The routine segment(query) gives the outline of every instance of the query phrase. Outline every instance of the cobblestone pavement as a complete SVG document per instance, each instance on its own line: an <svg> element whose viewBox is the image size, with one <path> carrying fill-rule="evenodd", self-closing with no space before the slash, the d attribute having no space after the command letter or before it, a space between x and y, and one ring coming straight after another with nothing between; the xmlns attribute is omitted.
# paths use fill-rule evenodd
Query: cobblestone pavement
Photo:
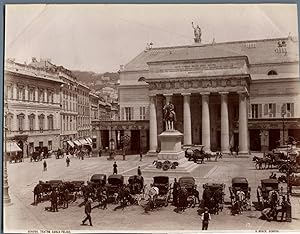
<svg viewBox="0 0 300 234"><path fill-rule="evenodd" d="M94 173L104 173L108 175L112 173L112 161L108 161L105 156L100 158L88 158L81 160L71 157L71 165L67 169L65 159L47 159L48 168L47 172L42 172L42 162L26 162L8 165L10 193L13 204L4 208L5 232L13 232L41 230L62 230L97 231L105 232L109 230L122 231L120 230L132 231L141 230L145 231L174 230L186 230L197 231L201 230L201 221L196 208L191 208L182 213L177 213L173 211L175 207L171 206L161 208L144 215L142 207L138 206L127 207L123 210L113 211L115 205L109 204L107 210L95 208L92 212L93 227L80 225L84 215L84 208L78 206L82 199L71 204L68 209L59 209L59 212L55 213L45 211L45 207L50 206L50 202L45 202L36 206L31 205L33 198L32 190L39 180L47 181L52 179L71 180L89 180ZM203 184L209 182L225 183L225 203L230 201L228 188L233 177L242 176L247 178L251 187L251 200L256 202L256 189L261 179L268 178L272 170L255 170L251 158L239 158L227 157L216 162L212 161L200 166L191 173L196 178L197 188L202 196ZM212 220L209 226L209 230L291 230L300 229L300 197L291 196L293 219L291 223L285 222L269 222L259 219L261 213L253 207L251 211L247 211L240 215L232 216L228 204L219 215L212 215ZM136 174L138 166L144 167L153 162L153 158L144 157L142 162L139 161L139 156L127 156L126 161L121 160L121 157L117 157L118 173L125 175L126 182L129 175ZM146 183L150 183L153 178L145 178Z"/></svg>

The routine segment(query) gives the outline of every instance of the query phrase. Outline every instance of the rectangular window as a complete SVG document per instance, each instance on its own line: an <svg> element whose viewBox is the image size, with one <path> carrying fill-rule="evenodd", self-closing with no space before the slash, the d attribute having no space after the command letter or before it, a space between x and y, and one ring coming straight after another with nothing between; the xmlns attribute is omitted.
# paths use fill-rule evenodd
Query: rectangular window
<svg viewBox="0 0 300 234"><path fill-rule="evenodd" d="M20 114L22 115L18 115L17 117L18 119L18 123L19 131L23 131L24 129L24 115Z"/></svg>
<svg viewBox="0 0 300 234"><path fill-rule="evenodd" d="M294 117L294 103L286 103L285 108L286 106L286 117Z"/></svg>
<svg viewBox="0 0 300 234"><path fill-rule="evenodd" d="M34 130L34 120L35 120L34 116L29 116L29 130L32 131Z"/></svg>
<svg viewBox="0 0 300 234"><path fill-rule="evenodd" d="M125 107L125 120L131 120L132 119L131 112L131 107Z"/></svg>
<svg viewBox="0 0 300 234"><path fill-rule="evenodd" d="M48 141L48 150L52 150L52 141Z"/></svg>
<svg viewBox="0 0 300 234"><path fill-rule="evenodd" d="M44 130L44 116L39 116L39 128L41 132Z"/></svg>
<svg viewBox="0 0 300 234"><path fill-rule="evenodd" d="M6 125L7 131L11 131L12 129L12 125L13 115L9 114L8 114L5 119L5 123Z"/></svg>
<svg viewBox="0 0 300 234"><path fill-rule="evenodd" d="M251 117L254 119L258 118L258 104L251 104Z"/></svg>
<svg viewBox="0 0 300 234"><path fill-rule="evenodd" d="M39 89L39 102L44 102L44 90L43 89Z"/></svg>
<svg viewBox="0 0 300 234"><path fill-rule="evenodd" d="M23 100L24 102L25 98L25 90L24 86L18 86L17 91L17 99L19 100Z"/></svg>
<svg viewBox="0 0 300 234"><path fill-rule="evenodd" d="M276 104L274 103L269 103L268 106L268 116L271 118L276 117Z"/></svg>
<svg viewBox="0 0 300 234"><path fill-rule="evenodd" d="M35 101L35 92L34 88L29 88L29 101Z"/></svg>
<svg viewBox="0 0 300 234"><path fill-rule="evenodd" d="M54 129L53 126L53 116L51 115L52 116L48 116L48 130L53 130Z"/></svg>
<svg viewBox="0 0 300 234"><path fill-rule="evenodd" d="M146 118L146 107L140 107L140 120L145 120Z"/></svg>

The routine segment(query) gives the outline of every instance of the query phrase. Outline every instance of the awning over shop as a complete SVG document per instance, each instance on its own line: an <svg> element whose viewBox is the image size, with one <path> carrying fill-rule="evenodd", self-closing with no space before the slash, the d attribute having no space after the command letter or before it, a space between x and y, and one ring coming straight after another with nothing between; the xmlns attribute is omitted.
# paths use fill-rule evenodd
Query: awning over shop
<svg viewBox="0 0 300 234"><path fill-rule="evenodd" d="M88 144L92 144L92 139L89 137L84 139L88 140L86 141L90 143Z"/></svg>
<svg viewBox="0 0 300 234"><path fill-rule="evenodd" d="M78 146L81 146L82 145L80 141L78 140L74 140L76 141L72 142Z"/></svg>
<svg viewBox="0 0 300 234"><path fill-rule="evenodd" d="M79 139L80 143L83 145L89 145L89 142L87 141L83 138L84 139Z"/></svg>
<svg viewBox="0 0 300 234"><path fill-rule="evenodd" d="M68 144L72 147L74 147L75 146L73 142L71 141L67 141Z"/></svg>
<svg viewBox="0 0 300 234"><path fill-rule="evenodd" d="M6 143L6 152L10 153L13 152L20 152L23 150L14 142L10 142Z"/></svg>

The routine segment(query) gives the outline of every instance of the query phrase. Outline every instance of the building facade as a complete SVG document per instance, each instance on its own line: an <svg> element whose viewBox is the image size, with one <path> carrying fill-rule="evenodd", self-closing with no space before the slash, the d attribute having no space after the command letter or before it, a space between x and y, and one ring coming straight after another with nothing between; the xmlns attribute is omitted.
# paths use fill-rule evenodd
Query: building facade
<svg viewBox="0 0 300 234"><path fill-rule="evenodd" d="M126 121L146 120L148 124L145 128L150 132L144 136L149 144L149 152L154 154L160 147L158 136L165 128L163 121L163 108L165 104L170 102L174 104L177 117L175 128L183 133L183 144L203 144L206 151L217 150L228 153L231 148L238 149L240 154L247 154L251 151L262 150L271 150L279 144L284 144L291 139L300 140L300 101L298 38L291 37L270 39L206 44L196 43L192 45L172 47L150 48L142 52L120 70L119 98L120 102L121 120Z"/></svg>
<svg viewBox="0 0 300 234"><path fill-rule="evenodd" d="M90 89L85 85L81 83L78 83L77 89L78 93L78 105L77 103L78 109L78 114L77 119L78 117L78 123L77 127L78 131L78 136L81 138L85 138L90 137L91 133L91 127L90 104L90 97L89 92L90 94Z"/></svg>
<svg viewBox="0 0 300 234"><path fill-rule="evenodd" d="M29 65L17 63L12 60L8 60L5 65L5 119L8 130L5 137L8 142L8 146L18 147L22 149L22 155L26 157L30 155L34 152L36 147L48 147L49 150L56 150L59 148L67 149L84 146L97 151L101 146L101 134L92 127L92 121L106 120L111 120L111 114L112 108L111 104L101 101L104 99L92 93L89 88L85 85L77 81L77 79L71 71L61 66L57 66L51 63L50 60L39 60L34 57Z"/></svg>
<svg viewBox="0 0 300 234"><path fill-rule="evenodd" d="M22 64L16 63L14 61L8 60L5 64L5 121L7 128L5 140L15 142L21 148L23 157L26 157L35 151L35 147L42 147L46 146L50 150L57 150L60 142L60 88L63 83L59 78L56 72L50 69L46 70Z"/></svg>

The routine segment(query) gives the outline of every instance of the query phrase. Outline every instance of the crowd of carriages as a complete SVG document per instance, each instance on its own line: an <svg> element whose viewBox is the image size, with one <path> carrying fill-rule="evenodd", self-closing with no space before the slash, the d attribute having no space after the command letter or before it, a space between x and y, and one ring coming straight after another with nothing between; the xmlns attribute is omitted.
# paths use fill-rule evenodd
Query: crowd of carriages
<svg viewBox="0 0 300 234"><path fill-rule="evenodd" d="M23 152L19 152L21 151L17 152L13 152L7 153L9 160L10 163L14 163L23 162Z"/></svg>
<svg viewBox="0 0 300 234"><path fill-rule="evenodd" d="M30 154L30 161L33 162L42 161L40 160L46 159L50 157L51 157L52 150L51 152L50 150L49 152L48 147L35 147L34 151Z"/></svg>

